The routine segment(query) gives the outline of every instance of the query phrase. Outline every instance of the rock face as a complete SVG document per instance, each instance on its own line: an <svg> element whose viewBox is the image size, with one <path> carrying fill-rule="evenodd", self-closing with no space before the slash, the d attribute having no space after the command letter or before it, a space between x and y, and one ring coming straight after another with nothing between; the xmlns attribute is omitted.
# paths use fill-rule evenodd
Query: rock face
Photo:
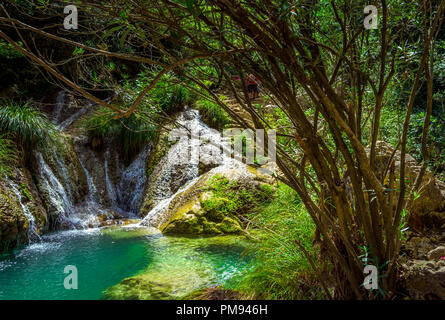
<svg viewBox="0 0 445 320"><path fill-rule="evenodd" d="M405 267L405 271L403 275L406 283L406 287L411 297L411 298L419 300L445 300L445 259L437 262L426 262L423 260L411 260Z"/></svg>
<svg viewBox="0 0 445 320"><path fill-rule="evenodd" d="M445 249L445 183L435 178L431 172L426 171L420 185L419 192L407 208L409 230L407 234L407 239L402 246L402 254L400 258L401 266L399 270L399 288L406 291L407 295L413 299L445 299L445 261L443 257ZM377 141L377 148L376 167L379 177L385 182L383 175L386 169L390 167L390 161L393 154L396 183L399 184L401 151L395 152L391 145L382 141ZM405 158L406 162L405 172L408 192L410 190L421 168L414 158L407 154Z"/></svg>
<svg viewBox="0 0 445 320"><path fill-rule="evenodd" d="M428 237L419 235L412 232L407 234L408 238L403 247L402 264L400 270L400 287L404 288L412 299L441 299L445 299L445 233L439 234L430 234Z"/></svg>
<svg viewBox="0 0 445 320"><path fill-rule="evenodd" d="M414 199L408 208L409 216L409 226L420 231L433 228L441 230L445 230L445 183L435 178L431 172L426 171L422 180L419 192L419 196ZM381 176L385 170L389 165L390 160L394 150L391 145L383 141L377 141L377 152L377 173ZM421 168L414 158L407 154L405 158L406 160L406 170L407 190L409 190L414 182ZM397 151L394 156L396 177L399 178L401 152Z"/></svg>
<svg viewBox="0 0 445 320"><path fill-rule="evenodd" d="M255 209L257 205L271 200L275 191L270 177L261 175L246 166L239 166L234 168L218 167L203 175L185 191L177 195L171 202L166 213L160 223L159 228L165 233L188 234L232 234L242 232L246 223L245 215Z"/></svg>
<svg viewBox="0 0 445 320"><path fill-rule="evenodd" d="M31 175L26 169L20 168L15 168L10 176L0 182L0 251L6 250L29 241L38 238L41 233L47 229L47 224L48 220L38 193L32 181Z"/></svg>
<svg viewBox="0 0 445 320"><path fill-rule="evenodd" d="M142 218L159 203L175 194L184 184L203 174L222 163L222 156L218 155L215 150L220 148L211 143L218 139L220 135L217 131L209 128L200 120L198 110L188 109L176 115L175 122L167 123L160 132L156 141L147 166L148 182L148 187L146 191L143 203L139 214Z"/></svg>

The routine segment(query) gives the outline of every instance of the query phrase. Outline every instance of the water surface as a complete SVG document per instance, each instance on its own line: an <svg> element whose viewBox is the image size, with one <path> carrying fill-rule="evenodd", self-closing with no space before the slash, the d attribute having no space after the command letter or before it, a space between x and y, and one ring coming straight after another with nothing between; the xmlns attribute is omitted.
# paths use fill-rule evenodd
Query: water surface
<svg viewBox="0 0 445 320"><path fill-rule="evenodd" d="M122 228L78 230L59 232L42 237L42 241L0 256L0 299L102 299L105 290L109 289L115 295L111 298L135 298L126 291L129 289L118 285L126 278L135 276L146 281L161 284L158 290L165 284L166 297L178 297L200 287L223 284L235 278L247 264L247 257L243 254L245 245L235 237L191 238L166 236L147 228ZM66 275L63 269L68 265L75 265L78 270L78 290L66 290L63 285ZM147 298L143 294L139 298Z"/></svg>

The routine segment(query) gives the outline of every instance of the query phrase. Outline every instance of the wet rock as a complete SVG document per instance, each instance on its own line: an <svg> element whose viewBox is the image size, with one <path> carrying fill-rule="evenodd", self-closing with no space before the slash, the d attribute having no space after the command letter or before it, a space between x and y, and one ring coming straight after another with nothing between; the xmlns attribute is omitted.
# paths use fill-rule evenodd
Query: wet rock
<svg viewBox="0 0 445 320"><path fill-rule="evenodd" d="M0 184L0 251L13 247L18 244L27 240L26 231L27 233L28 222L22 210L21 211L20 205L13 193L4 186Z"/></svg>
<svg viewBox="0 0 445 320"><path fill-rule="evenodd" d="M274 192L273 182L265 177L249 171L247 166L240 166L236 168L216 168L199 178L189 189L178 195L172 201L160 224L159 228L165 233L188 234L232 234L242 232L246 223L245 215L254 209L259 202L266 202L272 199Z"/></svg>
<svg viewBox="0 0 445 320"><path fill-rule="evenodd" d="M175 123L168 123L164 125L158 136L155 143L147 165L148 185L139 215L143 217L163 200L172 196L185 184L200 175L220 165L223 159L222 152L218 143L220 139L220 133L207 127L199 118L199 114L197 110L189 109L177 115Z"/></svg>
<svg viewBox="0 0 445 320"><path fill-rule="evenodd" d="M10 249L20 244L28 242L30 240L36 240L42 232L48 228L48 221L46 213L32 179L30 172L23 168L14 168L10 176L0 182L0 251Z"/></svg>

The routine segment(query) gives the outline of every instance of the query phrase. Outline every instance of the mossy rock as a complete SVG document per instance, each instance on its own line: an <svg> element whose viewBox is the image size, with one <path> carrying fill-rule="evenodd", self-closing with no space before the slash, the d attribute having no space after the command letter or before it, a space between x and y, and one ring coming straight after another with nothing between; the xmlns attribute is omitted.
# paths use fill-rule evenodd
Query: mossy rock
<svg viewBox="0 0 445 320"><path fill-rule="evenodd" d="M216 168L203 176L191 187L173 199L167 212L166 217L159 227L164 233L175 234L206 234L210 235L227 234L237 234L242 232L246 224L246 215L252 212L259 206L272 200L275 195L275 188L272 184L266 183L257 175L247 170L237 169L229 169L221 171Z"/></svg>
<svg viewBox="0 0 445 320"><path fill-rule="evenodd" d="M23 168L15 168L10 178L0 182L0 251L11 249L20 244L28 242L28 234L29 222L20 203L17 194L10 188L12 183L16 188L21 194L22 203L34 217L35 232L40 234L48 228L48 222L47 215L33 181L30 172Z"/></svg>
<svg viewBox="0 0 445 320"><path fill-rule="evenodd" d="M26 233L28 226L28 222L20 206L20 204L13 193L4 186L0 184L0 251L9 249L25 241L26 239Z"/></svg>

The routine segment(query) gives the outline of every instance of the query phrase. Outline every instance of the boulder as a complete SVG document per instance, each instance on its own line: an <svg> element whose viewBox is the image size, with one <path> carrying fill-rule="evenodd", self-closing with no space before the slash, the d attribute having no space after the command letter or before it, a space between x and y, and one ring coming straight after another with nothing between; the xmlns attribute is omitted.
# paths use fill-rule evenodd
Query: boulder
<svg viewBox="0 0 445 320"><path fill-rule="evenodd" d="M441 229L445 222L445 217L443 212L445 211L445 183L436 178L431 172L426 171L424 175L419 189L419 193L411 203L407 209L409 213L409 225L418 230L423 230L427 228L436 228ZM379 178L385 180L382 176L385 170L389 166L389 162L394 151L394 149L390 144L383 141L378 141L376 147L377 154L376 159L376 171ZM410 190L417 176L420 171L421 167L413 157L406 153L405 159L406 163L405 170L405 174L407 185L407 190ZM400 178L400 165L401 153L398 149L394 154L396 178Z"/></svg>
<svg viewBox="0 0 445 320"><path fill-rule="evenodd" d="M273 181L270 176L261 175L253 169L243 165L235 168L217 167L202 176L186 190L175 197L171 202L159 227L164 233L187 234L233 234L242 232L246 223L246 215L254 210L258 204L270 201L273 197L275 192Z"/></svg>
<svg viewBox="0 0 445 320"><path fill-rule="evenodd" d="M422 260L410 260L407 264L403 265L401 273L406 285L406 288L411 298L418 300L445 300L445 261L441 260L436 262L430 262Z"/></svg>
<svg viewBox="0 0 445 320"><path fill-rule="evenodd" d="M172 196L185 184L198 176L202 175L214 168L220 166L223 162L223 156L221 150L221 134L217 131L208 127L200 120L198 110L188 109L176 116L175 121L164 124L157 137L147 165L148 185L139 214L142 218L163 200ZM188 135L192 132L192 136Z"/></svg>
<svg viewBox="0 0 445 320"><path fill-rule="evenodd" d="M445 246L440 246L434 249L429 252L428 253L428 259L431 260L443 260L445 256Z"/></svg>

